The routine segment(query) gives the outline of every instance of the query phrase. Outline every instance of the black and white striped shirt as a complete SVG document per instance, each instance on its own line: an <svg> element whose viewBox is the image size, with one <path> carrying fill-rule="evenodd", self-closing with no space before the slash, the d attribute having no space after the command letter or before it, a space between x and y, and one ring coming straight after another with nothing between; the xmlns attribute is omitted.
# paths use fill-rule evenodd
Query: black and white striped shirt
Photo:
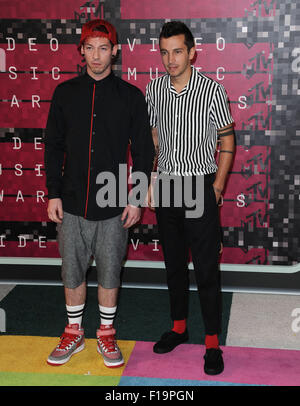
<svg viewBox="0 0 300 406"><path fill-rule="evenodd" d="M229 110L227 95L222 85L200 73L192 65L192 73L189 81L181 92L177 93L171 83L170 76L167 74L151 81L146 87L146 98L151 127L158 129L159 152L158 161L158 169L164 173L183 176L212 174L217 171L217 167L214 156L216 152L217 130L234 122Z"/></svg>

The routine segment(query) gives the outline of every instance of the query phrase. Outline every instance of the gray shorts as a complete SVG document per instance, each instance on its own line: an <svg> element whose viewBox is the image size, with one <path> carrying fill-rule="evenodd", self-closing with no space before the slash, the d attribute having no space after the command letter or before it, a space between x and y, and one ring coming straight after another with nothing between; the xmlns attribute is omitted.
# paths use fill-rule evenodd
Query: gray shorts
<svg viewBox="0 0 300 406"><path fill-rule="evenodd" d="M109 219L98 221L92 221L64 212L63 222L57 225L59 250L62 258L62 279L65 287L73 289L81 285L86 280L86 273L94 257L96 265L98 282L103 288L112 289L120 286L120 274L123 260L125 256L128 242L128 230L124 228L121 219L121 215Z"/></svg>

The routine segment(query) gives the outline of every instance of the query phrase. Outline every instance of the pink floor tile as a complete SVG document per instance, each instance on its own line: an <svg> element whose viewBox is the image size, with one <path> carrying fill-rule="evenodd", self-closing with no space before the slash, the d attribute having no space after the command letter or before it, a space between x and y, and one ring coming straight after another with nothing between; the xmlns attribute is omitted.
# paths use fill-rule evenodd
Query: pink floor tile
<svg viewBox="0 0 300 406"><path fill-rule="evenodd" d="M170 353L160 355L152 352L153 343L149 342L137 342L128 363L124 371L123 376L135 376L152 378L169 379L219 381L225 382L251 384L257 385L288 386L300 386L300 351L253 348L231 347L222 347L225 366L224 372L216 376L208 376L203 371L203 357L205 350L204 345L186 344L182 344Z"/></svg>

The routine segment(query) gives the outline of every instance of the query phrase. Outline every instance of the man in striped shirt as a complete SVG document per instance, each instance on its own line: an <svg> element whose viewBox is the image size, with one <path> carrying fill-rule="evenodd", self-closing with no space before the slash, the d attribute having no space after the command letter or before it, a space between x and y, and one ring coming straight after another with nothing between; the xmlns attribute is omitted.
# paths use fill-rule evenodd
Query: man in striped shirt
<svg viewBox="0 0 300 406"><path fill-rule="evenodd" d="M165 353L171 351L178 345L189 340L186 322L188 310L188 295L189 283L187 270L188 252L191 251L206 333L205 340L206 348L204 370L207 374L215 375L223 372L224 364L218 340L221 324L221 299L218 262L221 244L218 205L232 161L235 145L234 141L233 120L230 113L226 94L222 85L200 73L191 65L196 53L193 35L183 22L173 21L165 24L162 29L159 42L162 61L167 73L149 83L146 90L146 99L154 143L157 154L157 173L178 177L184 182L187 178L191 179L195 190L199 176L204 180L204 207L203 216L196 218L187 218L185 205L166 207L159 202L155 202L158 227L167 271L167 280L170 298L171 316L173 323L173 329L165 333L152 349L157 353ZM218 166L215 160L216 146L218 139L221 146ZM177 193L176 181L170 190L171 201ZM163 184L158 187L164 188Z"/></svg>

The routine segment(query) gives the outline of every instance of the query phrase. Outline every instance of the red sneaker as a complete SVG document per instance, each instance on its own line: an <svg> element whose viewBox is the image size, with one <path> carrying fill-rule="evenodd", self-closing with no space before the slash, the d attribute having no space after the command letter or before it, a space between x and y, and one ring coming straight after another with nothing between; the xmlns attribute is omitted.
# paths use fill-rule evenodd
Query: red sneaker
<svg viewBox="0 0 300 406"><path fill-rule="evenodd" d="M97 330L97 350L102 357L103 357L104 363L107 367L119 367L124 365L124 360L120 349L117 344L115 337L116 332L112 325L107 326L100 326L100 329Z"/></svg>
<svg viewBox="0 0 300 406"><path fill-rule="evenodd" d="M47 361L48 364L56 366L57 365L62 365L69 361L72 355L79 352L83 350L85 346L84 337L84 330L79 328L79 324L73 324L71 325L67 325L64 332L60 338L60 342L51 353L48 358Z"/></svg>

